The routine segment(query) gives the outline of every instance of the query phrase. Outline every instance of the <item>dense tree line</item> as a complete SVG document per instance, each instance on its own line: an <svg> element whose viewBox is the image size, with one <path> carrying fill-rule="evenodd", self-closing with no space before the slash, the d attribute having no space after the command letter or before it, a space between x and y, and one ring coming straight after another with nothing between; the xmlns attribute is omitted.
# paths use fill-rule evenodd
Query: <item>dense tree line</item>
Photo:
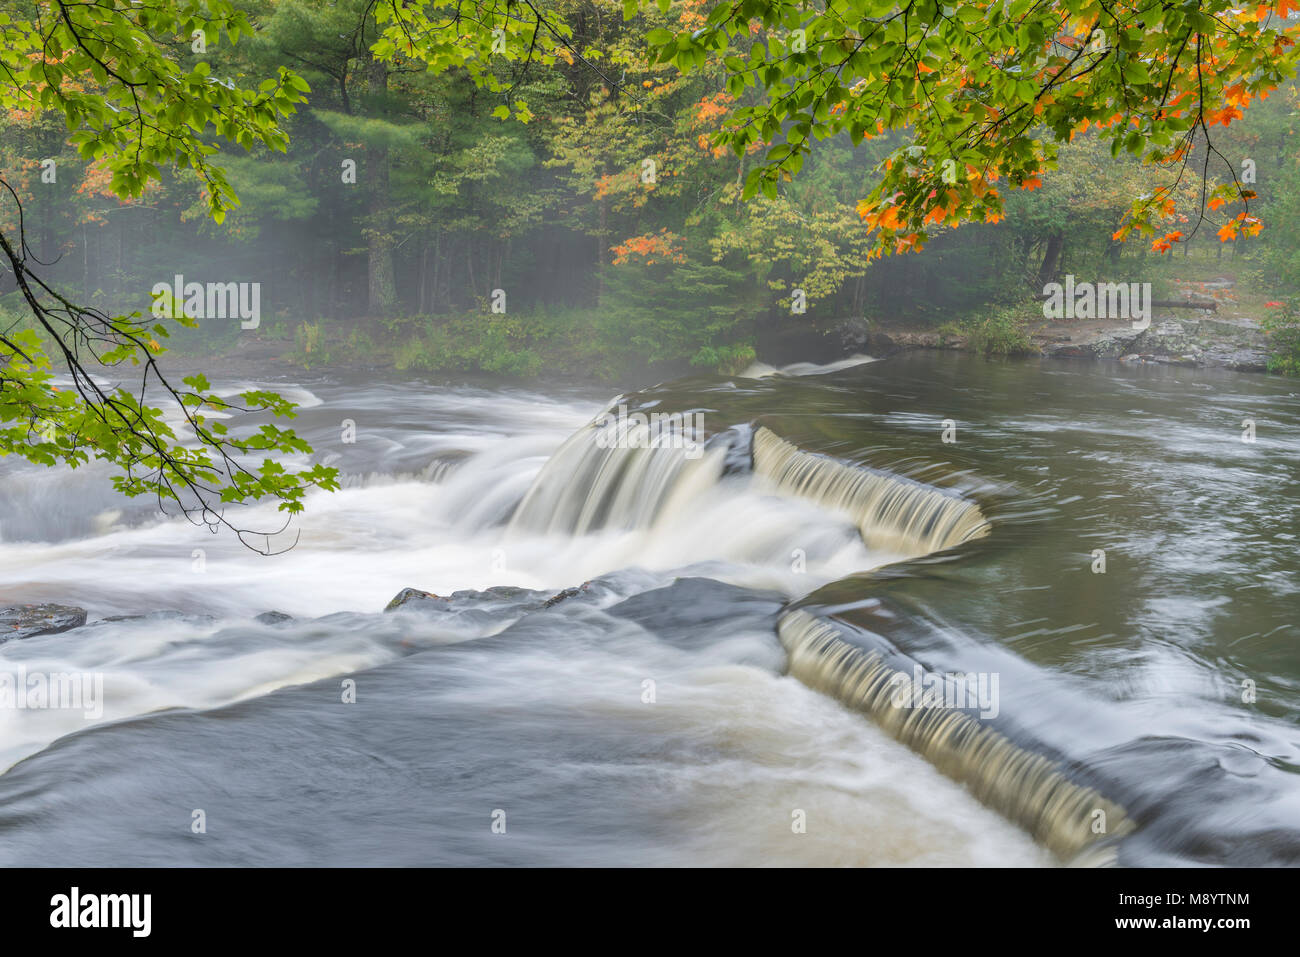
<svg viewBox="0 0 1300 957"><path fill-rule="evenodd" d="M652 38L703 25L710 5L692 0L626 20L608 2L557 0L546 9L569 27L563 43L542 35L545 58L511 64L496 91L469 82L462 67L431 71L420 57L374 53L385 34L369 0L254 0L238 4L256 28L250 40L206 52L176 46L183 70L205 62L216 79L272 76L285 65L311 85L304 104L283 123L289 150L225 148L219 157L240 204L218 225L208 218L202 186L189 171L166 172L139 197L122 199L103 164L82 160L53 111L11 109L3 119L1 164L25 205L29 242L54 281L106 312L149 309L151 287L178 274L197 281L260 282L265 334L294 335L317 358L387 351L403 366L536 373L546 360L607 373L662 362L731 369L751 361L756 334L778 323L957 318L1032 296L1035 287L1068 270L1104 279L1131 279L1154 251L1115 240L1136 195L1161 191L1169 174L1126 153L1115 156L1093 129L1062 144L1058 170L1006 192L1003 211L957 230L940 218L923 253L871 260L861 201L902 139L889 130L854 147L851 133L840 131L811 147L798 176L767 195L744 196L744 184L765 165L758 143L736 151L715 139L725 120L753 99L728 89L726 64L716 58L687 73L657 59ZM1300 175L1293 124L1297 88L1290 82L1223 131L1215 147L1254 181L1255 207L1270 228L1250 242L1279 290L1295 272L1294 226L1300 211ZM1191 176L1168 196L1181 221L1195 219L1201 182ZM207 322L188 343L222 348L241 332L235 324ZM1222 239L1205 229L1185 251L1220 247Z"/></svg>

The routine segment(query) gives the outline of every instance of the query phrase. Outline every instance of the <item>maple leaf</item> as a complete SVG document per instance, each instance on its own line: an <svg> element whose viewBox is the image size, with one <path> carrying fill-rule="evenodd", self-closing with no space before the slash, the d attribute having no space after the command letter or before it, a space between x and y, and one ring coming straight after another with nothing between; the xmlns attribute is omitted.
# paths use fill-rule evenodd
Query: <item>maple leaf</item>
<svg viewBox="0 0 1300 957"><path fill-rule="evenodd" d="M1233 119L1241 119L1243 115L1242 111L1235 106L1229 105L1223 109L1205 114L1204 121L1207 126L1221 123L1224 127L1228 126Z"/></svg>
<svg viewBox="0 0 1300 957"><path fill-rule="evenodd" d="M1223 93L1224 99L1230 104L1240 107L1244 107L1249 103L1251 96L1245 89L1244 83L1239 82L1223 89Z"/></svg>

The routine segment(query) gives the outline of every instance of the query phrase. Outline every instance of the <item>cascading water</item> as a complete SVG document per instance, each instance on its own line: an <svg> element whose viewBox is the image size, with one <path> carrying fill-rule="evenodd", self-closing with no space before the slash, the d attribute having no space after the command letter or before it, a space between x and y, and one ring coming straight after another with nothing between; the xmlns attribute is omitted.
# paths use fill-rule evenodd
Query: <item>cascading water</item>
<svg viewBox="0 0 1300 957"><path fill-rule="evenodd" d="M1134 829L1124 810L1096 790L1073 781L1056 762L1012 740L980 721L978 717L941 699L932 703L913 690L917 676L890 666L879 651L865 651L845 641L836 626L797 609L780 615L779 635L788 655L788 672L811 687L868 716L898 740L919 753L947 775L967 785L980 800L1020 825L1066 861L1112 862L1115 854L1080 856L1089 845L1116 840ZM946 697L957 698L951 687Z"/></svg>
<svg viewBox="0 0 1300 957"><path fill-rule="evenodd" d="M512 530L579 535L604 527L633 529L649 527L664 511L674 511L673 504L689 501L719 482L726 449L703 450L703 437L688 433L683 429L653 430L648 422L624 419L603 430L592 423L577 432L551 457L519 506L512 520Z"/></svg>
<svg viewBox="0 0 1300 957"><path fill-rule="evenodd" d="M966 784L979 799L1017 823L1063 858L1072 859L1101 836L1111 840L1133 829L1123 810L1097 793L1072 781L1047 757L1018 745L969 714L944 706L898 706L895 679L904 674L889 667L877 652L864 652L840 639L834 626L797 609L780 615L778 632L788 656L787 673L868 717L950 776ZM645 421L623 421L607 434L590 424L571 437L544 467L512 519L511 529L580 536L599 528L650 528L661 514L690 511L700 505L701 494L720 482L727 448L719 443L706 453L702 437L669 430L654 435ZM883 471L851 466L801 450L761 425L752 432L753 473L747 480L782 495L810 501L850 517L868 546L913 558L988 535L990 527L977 503Z"/></svg>
<svg viewBox="0 0 1300 957"><path fill-rule="evenodd" d="M639 418L602 428L600 396L319 382L297 428L349 478L342 492L310 496L298 548L272 560L104 493L96 470L43 473L5 463L0 475L0 571L7 601L63 601L88 609L88 626L0 644L0 672L89 672L103 677L103 712L0 710L0 864L23 863L640 863L1041 864L1067 862L1290 863L1300 859L1299 791L1286 716L1300 708L1276 639L1292 620L1284 572L1294 548L1244 531L1257 521L1282 529L1294 517L1295 456L1275 443L1214 445L1218 420L1241 416L1198 391L1194 416L1180 381L1084 376L993 364L962 365L968 416L959 447L939 449L935 425L950 417L950 356L779 375L683 380L627 399L640 412L702 413L710 428L650 433ZM995 719L945 704L903 708L888 691L914 667L923 675L1000 674L1003 707ZM1176 595L1228 593L1255 563L1265 570L1227 621L1214 601L1180 603L1178 630L1162 630ZM189 808L218 808L233 844L189 840ZM971 474L1008 491L994 509L951 486ZM1200 535L1226 513L1185 494L1204 487L1207 503L1235 502L1233 535ZM1300 412L1262 380L1256 387L1276 420L1300 422ZM496 807L511 814L511 841L495 841L485 824ZM1156 422L1133 445L1126 422L1137 404ZM1088 572L1094 550L1106 549L1117 575ZM1259 684L1259 705L1235 703L1244 677ZM1244 487L1269 507L1258 516L1232 497ZM431 594L379 612L406 585ZM1037 395L1033 416L1002 396ZM1090 395L1096 420L1079 420L1079 394ZM355 423L356 444L338 443L343 420ZM356 704L339 703L343 682L355 681ZM793 812L811 822L806 834L791 833ZM1187 553L1215 556L1211 567L1182 559Z"/></svg>
<svg viewBox="0 0 1300 957"><path fill-rule="evenodd" d="M989 526L977 504L925 485L880 471L851 466L802 451L764 427L756 428L752 447L755 471L771 480L780 490L850 514L869 546L908 556L918 556L955 546L987 534Z"/></svg>

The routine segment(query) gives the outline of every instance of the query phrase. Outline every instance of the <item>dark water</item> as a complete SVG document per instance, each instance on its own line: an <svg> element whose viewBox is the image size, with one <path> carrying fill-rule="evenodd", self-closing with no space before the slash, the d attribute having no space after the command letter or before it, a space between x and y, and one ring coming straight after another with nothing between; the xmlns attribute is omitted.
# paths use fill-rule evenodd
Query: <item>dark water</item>
<svg viewBox="0 0 1300 957"><path fill-rule="evenodd" d="M0 478L0 572L5 600L73 602L100 616L175 611L0 645L4 668L102 674L103 716L64 709L0 711L0 797L0 862L7 864L1052 864L1055 858L1010 822L862 717L786 675L775 622L789 600L937 671L999 675L999 727L1070 768L1124 807L1136 827L1118 845L1120 863L1293 863L1300 858L1300 655L1295 624L1300 506L1300 394L1287 380L1183 369L911 355L815 375L685 379L627 398L630 408L699 413L710 435L758 423L804 449L909 477L979 501L991 534L946 552L910 558L868 545L844 515L768 488L716 445L697 459L671 449L594 466L575 433L608 403L610 395L303 381L301 431L350 477L345 491L311 500L300 547L272 560L112 498L95 472L45 474L9 465ZM602 518L577 532L511 521L533 487ZM454 602L382 615L385 602L404 585L458 596ZM295 617L276 625L251 620L271 608ZM587 589L546 607L549 596L587 581ZM358 427L354 446L339 441L345 418ZM1255 442L1242 442L1243 419L1254 420Z"/></svg>

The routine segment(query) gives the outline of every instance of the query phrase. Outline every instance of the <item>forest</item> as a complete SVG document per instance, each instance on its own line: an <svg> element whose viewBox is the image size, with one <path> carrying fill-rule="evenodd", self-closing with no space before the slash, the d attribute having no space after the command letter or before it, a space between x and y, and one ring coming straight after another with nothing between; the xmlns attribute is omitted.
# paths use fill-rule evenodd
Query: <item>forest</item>
<svg viewBox="0 0 1300 957"><path fill-rule="evenodd" d="M598 0L554 0L544 10L558 31L541 34L489 83L474 82L473 61L434 66L392 44L371 0L242 0L234 5L253 27L249 37L199 52L181 40L172 48L181 72L243 83L289 67L303 88L303 102L280 122L287 150L246 138L212 144L237 204L218 225L207 215L208 198L191 170L164 169L135 195L124 195L106 162L85 159L58 111L18 101L0 115L0 166L22 207L27 241L46 278L81 303L110 313L149 312L152 288L180 276L203 282L259 284L261 317L255 331L225 320L174 333L169 349L215 356L250 338L284 341L299 365L370 364L415 371L593 375L604 379L687 370L739 371L753 362L763 341L804 330L832 338L896 324L984 330L980 341L995 352L1022 349L1042 285L1068 273L1102 282L1150 280L1167 296L1175 280L1232 277L1249 310L1276 329L1276 369L1296 370L1295 296L1300 278L1300 142L1295 129L1300 92L1293 75L1240 114L1251 94L1239 92L1214 130L1215 165L1195 146L1191 173L1112 146L1098 124L1076 126L1061 145L1055 168L1005 191L1001 210L972 223L932 220L925 249L873 257L866 199L884 167L909 147L911 131L881 125L877 135L831 129L806 151L799 173L770 192L744 188L765 161L761 138L735 150L719 133L756 99L728 82L734 64L715 56L684 72L651 42L704 26L712 6L704 0L633 8ZM1236 173L1261 231L1201 222L1207 188L1229 183ZM1123 241L1135 195L1161 196L1179 242ZM0 306L20 324L27 310L10 279ZM0 208L6 231L17 226L18 206Z"/></svg>

